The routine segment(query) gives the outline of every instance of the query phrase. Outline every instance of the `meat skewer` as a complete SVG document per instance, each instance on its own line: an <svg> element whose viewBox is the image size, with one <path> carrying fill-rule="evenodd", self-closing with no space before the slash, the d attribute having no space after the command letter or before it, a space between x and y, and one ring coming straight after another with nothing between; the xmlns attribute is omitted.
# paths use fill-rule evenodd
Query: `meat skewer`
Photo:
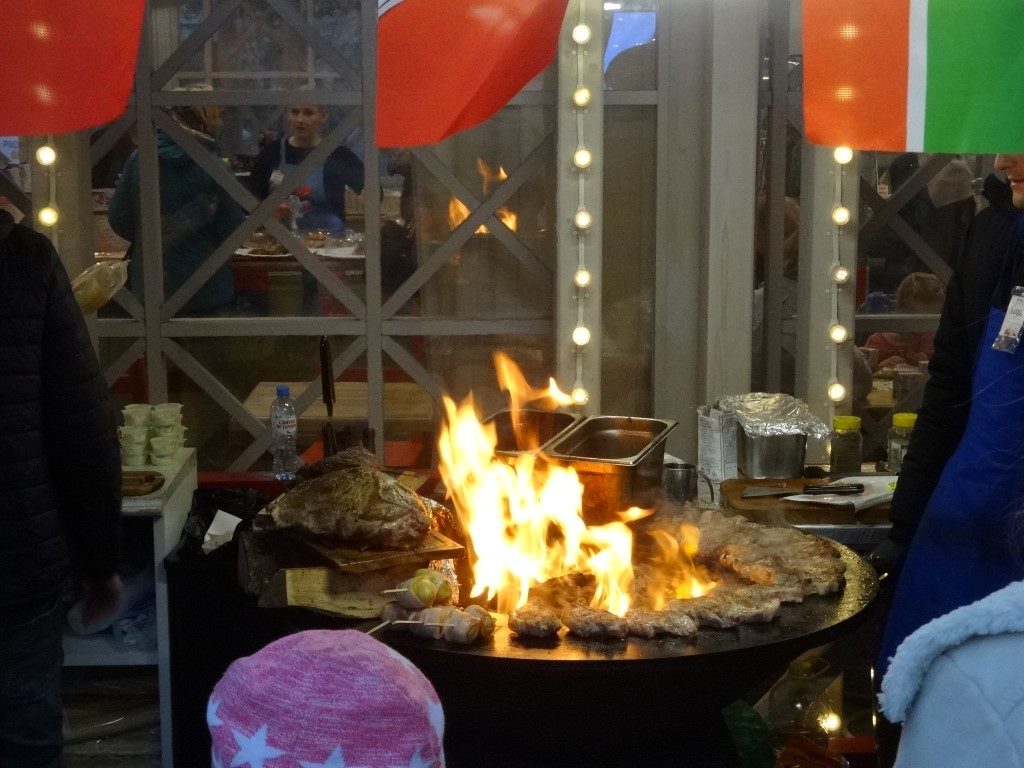
<svg viewBox="0 0 1024 768"><path fill-rule="evenodd" d="M588 638L599 637L625 638L628 633L628 626L625 620L607 611L590 607L584 604L579 603L567 607L562 611L561 622L575 635Z"/></svg>
<svg viewBox="0 0 1024 768"><path fill-rule="evenodd" d="M485 640L493 636L496 626L496 622L493 616L485 609L479 605L471 604L464 609L465 613L476 617L480 622L480 638Z"/></svg>
<svg viewBox="0 0 1024 768"><path fill-rule="evenodd" d="M396 602L389 602L382 607L381 615L382 623L369 630L366 634L372 634L387 626L400 622L403 622L409 618L409 611L402 607Z"/></svg>

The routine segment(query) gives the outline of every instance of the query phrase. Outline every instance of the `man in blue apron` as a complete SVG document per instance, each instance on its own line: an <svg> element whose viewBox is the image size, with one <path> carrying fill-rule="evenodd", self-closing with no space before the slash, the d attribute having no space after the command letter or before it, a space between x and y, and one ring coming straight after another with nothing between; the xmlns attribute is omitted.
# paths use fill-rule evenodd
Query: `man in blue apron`
<svg viewBox="0 0 1024 768"><path fill-rule="evenodd" d="M878 663L881 674L901 641L924 624L956 608L974 602L1024 576L1024 350L1024 214L1016 213L1011 220L998 210L976 223L965 249L968 259L981 239L993 249L989 254L975 254L978 261L959 265L937 334L932 376L907 458L894 501L894 533L912 536L895 592ZM1024 210L1024 155L998 155L995 168L1007 173L1013 206ZM928 477L929 465L941 471L917 523L906 504ZM975 299L970 292L983 291L994 283L996 290L988 292L987 313L962 311ZM936 452L936 443L951 445L947 460Z"/></svg>

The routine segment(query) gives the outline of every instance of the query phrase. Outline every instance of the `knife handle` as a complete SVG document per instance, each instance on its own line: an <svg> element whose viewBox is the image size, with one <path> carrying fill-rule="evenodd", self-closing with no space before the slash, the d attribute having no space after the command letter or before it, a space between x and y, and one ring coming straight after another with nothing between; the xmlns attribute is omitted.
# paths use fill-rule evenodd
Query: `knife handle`
<svg viewBox="0 0 1024 768"><path fill-rule="evenodd" d="M806 495L856 495L864 492L865 488L863 484L849 484L825 486L806 486L802 492Z"/></svg>

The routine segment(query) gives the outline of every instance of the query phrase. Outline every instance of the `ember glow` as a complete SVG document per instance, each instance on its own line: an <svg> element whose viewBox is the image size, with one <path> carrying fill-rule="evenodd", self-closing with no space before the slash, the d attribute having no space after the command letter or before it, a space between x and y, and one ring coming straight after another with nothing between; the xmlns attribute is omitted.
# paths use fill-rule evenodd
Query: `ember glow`
<svg viewBox="0 0 1024 768"><path fill-rule="evenodd" d="M587 526L582 515L583 487L574 469L550 463L538 454L526 453L508 461L495 455L497 436L495 426L481 422L471 397L459 405L445 397L445 420L439 442L440 471L468 536L474 581L470 596L496 600L498 610L507 613L526 603L531 586L571 573L592 573L598 584L591 605L622 616L629 609L634 584L632 532L626 523L647 516L651 512L634 508L619 513L622 521L599 526ZM546 389L531 388L510 358L499 353L494 357L501 387L510 393L514 413L524 406L550 408L569 401L552 380ZM536 435L517 435L520 445L537 447ZM663 589L664 601L676 596ZM695 589L687 579L686 592ZM700 579L697 590L707 586Z"/></svg>

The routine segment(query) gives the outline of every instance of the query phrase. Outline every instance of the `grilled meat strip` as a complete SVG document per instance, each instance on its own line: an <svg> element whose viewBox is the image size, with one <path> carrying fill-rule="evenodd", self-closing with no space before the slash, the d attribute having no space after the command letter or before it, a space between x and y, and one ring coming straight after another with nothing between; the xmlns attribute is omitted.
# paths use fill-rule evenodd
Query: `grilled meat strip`
<svg viewBox="0 0 1024 768"><path fill-rule="evenodd" d="M681 612L690 616L701 626L720 628L731 628L743 623L763 623L772 621L779 613L782 603L776 598L762 598L746 597L716 590L712 594L696 598L670 600L666 606L666 611Z"/></svg>
<svg viewBox="0 0 1024 768"><path fill-rule="evenodd" d="M556 636L561 627L561 623L556 613L545 605L535 602L529 602L515 610L509 617L508 625L511 631L519 635L541 638L548 638Z"/></svg>
<svg viewBox="0 0 1024 768"><path fill-rule="evenodd" d="M625 617L630 635L652 638L659 634L666 634L684 637L690 637L698 631L698 624L690 615L684 612L668 611L656 611L645 609L635 609L628 612Z"/></svg>
<svg viewBox="0 0 1024 768"><path fill-rule="evenodd" d="M588 638L625 638L628 633L628 626L625 620L607 611L590 607L584 604L574 604L565 608L561 615L561 621L572 633L578 636Z"/></svg>

